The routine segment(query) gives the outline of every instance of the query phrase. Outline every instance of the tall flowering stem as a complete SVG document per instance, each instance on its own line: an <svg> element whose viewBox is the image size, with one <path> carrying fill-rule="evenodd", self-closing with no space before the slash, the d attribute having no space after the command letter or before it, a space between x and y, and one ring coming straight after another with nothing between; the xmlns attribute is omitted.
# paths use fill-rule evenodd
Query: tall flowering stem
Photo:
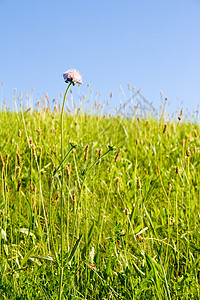
<svg viewBox="0 0 200 300"><path fill-rule="evenodd" d="M59 167L60 169L61 167L61 194L60 207L61 213L60 211L61 217L61 225L60 223L61 229L61 258L60 273L59 292L58 299L60 300L62 299L63 279L64 264L63 263L64 243L64 230L63 226L64 212L64 199L63 195L64 177L64 172L63 163L65 159L64 155L63 138L63 125L64 109L67 93L72 83L73 87L76 83L80 84L82 83L82 79L80 74L75 70L69 70L63 74L64 79L66 83L69 83L64 95L64 96L61 113L61 163Z"/></svg>
<svg viewBox="0 0 200 300"><path fill-rule="evenodd" d="M60 223L61 229L61 262L60 275L59 294L59 299L61 299L62 295L62 290L63 272L63 261L64 243L64 231L63 227L64 207L63 188L64 182L64 169L62 164L61 169L61 199L60 203L61 219L61 225ZM65 92L62 106L61 115L61 160L62 162L64 158L63 139L63 123L64 109L66 98L66 96L70 87L72 83L70 82Z"/></svg>

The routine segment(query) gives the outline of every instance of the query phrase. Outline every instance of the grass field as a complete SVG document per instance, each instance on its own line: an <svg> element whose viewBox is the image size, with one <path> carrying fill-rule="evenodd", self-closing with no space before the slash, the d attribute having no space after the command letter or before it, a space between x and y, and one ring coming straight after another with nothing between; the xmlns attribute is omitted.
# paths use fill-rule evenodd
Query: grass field
<svg viewBox="0 0 200 300"><path fill-rule="evenodd" d="M110 117L86 113L76 109L73 113L68 111L64 114L63 141L65 159L61 165L61 130L59 109L53 111L39 107L35 110L29 111L10 112L4 109L0 113L0 188L0 211L1 215L0 228L0 299L58 299L61 267L61 255L63 260L62 299L200 299L199 279L200 271L199 215L200 179L200 155L199 124L192 121L185 121L184 116L167 122L165 116L137 118L137 112L133 117L120 116ZM63 212L59 202L63 192ZM61 252L61 232L63 236L63 247ZM64 173L63 183L61 179L62 169Z"/></svg>

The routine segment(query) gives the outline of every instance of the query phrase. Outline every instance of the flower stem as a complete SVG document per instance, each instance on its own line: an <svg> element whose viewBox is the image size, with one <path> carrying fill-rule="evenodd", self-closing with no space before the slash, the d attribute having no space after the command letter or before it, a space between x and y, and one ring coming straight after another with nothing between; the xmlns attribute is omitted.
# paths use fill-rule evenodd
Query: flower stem
<svg viewBox="0 0 200 300"><path fill-rule="evenodd" d="M63 221L64 213L63 215L64 207L63 191L64 179L64 172L63 163L61 166L62 173L61 171L61 199L60 204L61 222L60 227L61 225L61 259L60 274L59 291L59 295L58 299L61 300L62 296L62 292L63 274L63 260L64 242L64 234ZM63 121L64 109L66 98L66 96L70 86L71 86L71 84L70 82L65 92L62 106L61 115L61 161L63 162L64 157L63 142Z"/></svg>

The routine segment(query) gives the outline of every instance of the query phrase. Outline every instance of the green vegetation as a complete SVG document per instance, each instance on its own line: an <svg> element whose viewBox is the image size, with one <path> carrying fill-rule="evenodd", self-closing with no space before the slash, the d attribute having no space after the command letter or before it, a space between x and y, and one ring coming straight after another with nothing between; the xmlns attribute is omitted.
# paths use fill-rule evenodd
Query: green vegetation
<svg viewBox="0 0 200 300"><path fill-rule="evenodd" d="M132 117L102 117L77 111L73 115L70 111L64 115L63 143L65 160L61 166L61 140L60 113L42 109L38 111L14 112L0 111L0 179L0 299L57 299L59 292L59 282L61 266L61 210L60 202L61 185L63 192L63 231L64 235L63 248L63 299L200 299L199 283L200 261L199 225L200 167L200 145L198 124L181 120L165 122L164 116L156 119L150 116L140 120L136 115ZM62 167L64 167L64 178L63 187L61 180Z"/></svg>

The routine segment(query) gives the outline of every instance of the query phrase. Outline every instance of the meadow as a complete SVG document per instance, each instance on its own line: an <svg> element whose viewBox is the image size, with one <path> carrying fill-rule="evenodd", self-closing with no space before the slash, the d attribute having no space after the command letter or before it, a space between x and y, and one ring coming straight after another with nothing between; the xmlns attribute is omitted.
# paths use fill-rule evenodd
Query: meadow
<svg viewBox="0 0 200 300"><path fill-rule="evenodd" d="M149 112L140 117L136 107L133 114L126 114L126 107L122 107L123 115L117 112L113 115L103 114L99 103L93 103L93 108L87 112L75 104L73 108L66 107L63 122L63 132L64 160L61 159L61 142L60 107L53 101L50 108L41 102L31 109L25 109L22 104L19 110L11 111L5 108L0 111L0 255L0 299L58 299L61 272L63 272L62 285L62 299L200 299L199 277L200 273L199 210L200 184L200 155L199 124L194 120L185 120L183 111L174 118L169 118L163 110L156 117ZM63 206L59 204L63 194ZM61 181L61 171L65 175ZM16 100L18 107L21 99Z"/></svg>

